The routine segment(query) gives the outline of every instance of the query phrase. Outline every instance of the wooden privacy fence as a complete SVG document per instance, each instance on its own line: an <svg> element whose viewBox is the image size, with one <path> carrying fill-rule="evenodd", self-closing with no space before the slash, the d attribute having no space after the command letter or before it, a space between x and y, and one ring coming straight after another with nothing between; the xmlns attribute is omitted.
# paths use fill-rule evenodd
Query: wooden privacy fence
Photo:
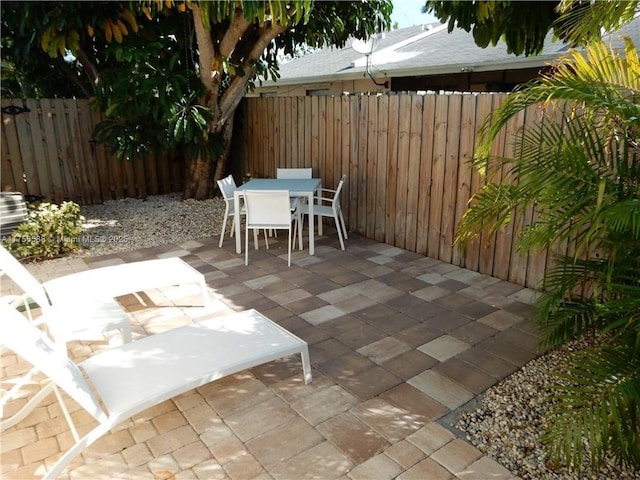
<svg viewBox="0 0 640 480"><path fill-rule="evenodd" d="M165 157L151 156L142 161L122 162L108 153L107 148L95 144L92 139L93 128L101 119L100 113L91 108L89 100L57 99L27 100L2 99L1 175L0 179L2 190L16 190L26 194L42 196L56 202L72 200L82 204L99 203L107 200L129 197L144 197L148 195L182 191L182 165ZM15 113L17 109L9 107L27 108L21 113Z"/></svg>
<svg viewBox="0 0 640 480"><path fill-rule="evenodd" d="M533 287L539 284L552 251L533 256L521 256L516 253L515 238L518 227L511 226L491 237L483 237L464 252L453 246L456 229L471 196L484 181L469 165L478 129L484 119L504 98L504 94L473 94L421 95L404 93L373 96L249 98L243 103L231 153L231 167L243 164L243 170L253 176L272 177L277 167L311 167L327 187L336 186L343 172L349 176L342 201L349 230L370 238L518 284ZM41 195L54 201L71 200L85 204L126 197L140 197L182 190L183 172L181 163L157 156L134 162L121 162L93 143L91 134L101 115L90 108L89 100L12 100L2 99L1 176L2 190L18 190L26 194ZM531 109L513 118L494 144L492 154L509 155L516 132L540 120L541 110ZM516 213L520 224L530 224L534 212ZM28 108L25 113L11 113L10 105Z"/></svg>
<svg viewBox="0 0 640 480"><path fill-rule="evenodd" d="M535 287L542 278L550 252L530 256L516 254L514 225L489 238L484 237L470 245L465 254L453 245L456 229L471 196L482 184L482 178L468 163L473 154L477 131L485 118L504 98L504 94L478 94L397 94L374 96L248 98L245 105L242 155L248 172L254 176L265 177L274 176L276 167L312 167L315 175L322 177L324 186L335 186L343 173L348 175L348 183L343 193L342 202L349 230L370 238L521 285ZM540 119L541 111L532 109L515 116L494 143L492 154L507 155L512 151L512 141L517 132ZM533 211L516 213L521 224L531 223Z"/></svg>

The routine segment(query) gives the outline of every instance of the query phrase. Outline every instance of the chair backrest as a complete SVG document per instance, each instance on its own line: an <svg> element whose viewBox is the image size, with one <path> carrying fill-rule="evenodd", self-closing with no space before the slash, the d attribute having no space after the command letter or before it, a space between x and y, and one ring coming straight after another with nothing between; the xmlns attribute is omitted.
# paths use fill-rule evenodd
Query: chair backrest
<svg viewBox="0 0 640 480"><path fill-rule="evenodd" d="M245 190L244 195L247 212L246 224L248 228L290 228L292 219L291 217L290 196L288 190L272 190L268 191L260 190Z"/></svg>
<svg viewBox="0 0 640 480"><path fill-rule="evenodd" d="M340 197L341 191L345 182L346 182L346 175L343 174L343 175L335 191L332 203L335 208L340 208Z"/></svg>
<svg viewBox="0 0 640 480"><path fill-rule="evenodd" d="M97 420L101 422L106 419L106 415L87 383L79 367L70 360L65 354L55 347L49 338L15 309L5 304L0 304L0 338L3 344L48 377L53 382L64 391Z"/></svg>
<svg viewBox="0 0 640 480"><path fill-rule="evenodd" d="M276 168L276 179L312 179L312 168Z"/></svg>
<svg viewBox="0 0 640 480"><path fill-rule="evenodd" d="M234 179L232 175L228 175L228 176L224 178L217 181L218 186L225 200L232 200L234 196L234 191L237 187Z"/></svg>
<svg viewBox="0 0 640 480"><path fill-rule="evenodd" d="M10 277L14 282L44 310L51 306L45 290L38 280L8 251L4 247L0 246L0 270Z"/></svg>

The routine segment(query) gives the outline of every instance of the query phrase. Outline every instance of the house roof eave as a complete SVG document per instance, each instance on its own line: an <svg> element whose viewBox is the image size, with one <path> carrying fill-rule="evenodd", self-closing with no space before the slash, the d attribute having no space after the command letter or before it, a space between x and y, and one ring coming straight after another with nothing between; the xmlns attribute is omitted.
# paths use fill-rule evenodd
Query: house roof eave
<svg viewBox="0 0 640 480"><path fill-rule="evenodd" d="M423 66L394 69L374 68L372 75L377 80L391 79L396 77L442 75L459 73L467 71L474 72L482 72L498 70L513 70L548 66L557 63L558 57L554 54L507 61L501 62L491 62L476 64L462 63L428 67ZM351 72L344 72L322 75L281 79L275 82L271 81L263 82L260 88L314 84L359 80L368 78L364 70L360 68Z"/></svg>

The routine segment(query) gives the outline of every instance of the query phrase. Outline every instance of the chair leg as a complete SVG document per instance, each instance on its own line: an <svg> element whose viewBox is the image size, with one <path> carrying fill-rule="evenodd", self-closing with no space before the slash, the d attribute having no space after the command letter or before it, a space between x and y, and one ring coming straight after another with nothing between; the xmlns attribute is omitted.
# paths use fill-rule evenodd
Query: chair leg
<svg viewBox="0 0 640 480"><path fill-rule="evenodd" d="M345 249L343 238L341 231L341 229L338 217L337 215L334 216L336 227L337 233L338 235L342 250L346 250Z"/></svg>
<svg viewBox="0 0 640 480"><path fill-rule="evenodd" d="M343 238L347 239L348 238L347 231L345 224L343 215L341 209L338 213L338 215L339 215L342 227Z"/></svg>
<svg viewBox="0 0 640 480"><path fill-rule="evenodd" d="M230 237L233 238L235 234L235 227L236 217L235 214L232 218L232 223L230 233Z"/></svg>
<svg viewBox="0 0 640 480"><path fill-rule="evenodd" d="M228 221L227 212L225 211L224 217L222 225L222 231L220 237L219 243L219 247L220 249L223 245L224 235L225 234L227 221ZM233 226L232 228L232 234L233 232Z"/></svg>

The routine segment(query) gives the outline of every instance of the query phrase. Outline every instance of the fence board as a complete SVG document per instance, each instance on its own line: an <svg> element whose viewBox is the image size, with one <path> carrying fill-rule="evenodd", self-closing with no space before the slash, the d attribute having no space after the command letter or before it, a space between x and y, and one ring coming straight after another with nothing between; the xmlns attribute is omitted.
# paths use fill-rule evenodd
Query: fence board
<svg viewBox="0 0 640 480"><path fill-rule="evenodd" d="M350 183L350 161L353 139L352 132L353 128L352 123L353 123L350 115L352 102L350 97L341 97L341 118L345 120L342 123L344 133L341 145L341 172L347 175L347 185L344 187L341 200L342 202L343 214L345 218L345 225L350 231L350 203L349 201L351 193Z"/></svg>
<svg viewBox="0 0 640 480"><path fill-rule="evenodd" d="M51 189L51 174L46 157L44 146L44 134L41 128L39 106L37 102L32 99L28 99L25 104L30 111L25 114L28 119L29 126L31 131L32 161L35 167L37 173L39 194L50 191Z"/></svg>
<svg viewBox="0 0 640 480"><path fill-rule="evenodd" d="M434 135L435 103L436 97L433 95L427 95L423 100L422 136L421 141L421 159L419 175L417 179L419 193L418 198L416 252L426 255L427 251L428 237L430 217L429 217L432 192L431 193L432 166Z"/></svg>
<svg viewBox="0 0 640 480"><path fill-rule="evenodd" d="M323 96L318 98L318 120L317 118L318 126L318 146L317 171L320 177L324 178L328 178L326 175L326 169L327 161L326 154L327 148L326 144L327 140L327 97Z"/></svg>
<svg viewBox="0 0 640 480"><path fill-rule="evenodd" d="M27 190L26 193L38 195L42 194L39 183L39 176L37 171L33 149L32 132L30 125L30 116L26 113L15 115L16 130L18 138L19 151L23 161L23 168Z"/></svg>
<svg viewBox="0 0 640 480"><path fill-rule="evenodd" d="M396 193L397 163L395 160L398 156L399 120L399 95L391 95L389 101L388 146L388 156L387 181L386 210L385 214L386 218L385 238L385 242L390 244L395 245L395 223L396 201Z"/></svg>
<svg viewBox="0 0 640 480"><path fill-rule="evenodd" d="M362 173L363 187L363 199L366 203L365 208L366 213L363 224L363 230L368 238L374 238L375 222L368 220L375 216L377 185L374 179L377 172L377 163L378 159L377 152L379 131L378 133L378 100L376 96L363 97L363 101L366 101L368 110L367 139L367 155L366 167Z"/></svg>
<svg viewBox="0 0 640 480"><path fill-rule="evenodd" d="M439 243L439 259L451 264L453 251L453 237L455 225L455 218L458 177L459 153L461 114L462 98L460 94L454 94L449 96L448 112L447 119L447 134L445 152L444 173L442 197L442 212L440 229L441 235Z"/></svg>
<svg viewBox="0 0 640 480"><path fill-rule="evenodd" d="M46 146L46 157L49 163L50 183L51 193L49 196L57 203L61 203L64 199L64 192L62 175L57 148L57 141L55 131L55 124L54 113L49 99L44 99L40 101L42 127L44 134L44 139ZM93 121L89 119L89 125L93 125Z"/></svg>
<svg viewBox="0 0 640 480"><path fill-rule="evenodd" d="M398 132L398 151L396 165L396 183L391 187L395 188L396 204L395 210L393 213L395 218L394 241L394 245L404 248L406 243L406 226L407 202L408 162L410 143L411 113L411 96L407 95L403 95L399 97Z"/></svg>
<svg viewBox="0 0 640 480"><path fill-rule="evenodd" d="M281 155L283 160L283 164L285 167L292 168L293 161L292 134L292 116L288 115L284 116L280 114L281 121L284 120L284 124L281 124L281 129L282 127L285 141L282 145ZM287 97L285 100L285 110L290 112L292 109L292 97Z"/></svg>
<svg viewBox="0 0 640 480"><path fill-rule="evenodd" d="M423 106L423 96L414 94L411 98L411 107L409 143L409 152L407 164L406 208L405 248L415 252L417 243L417 218L419 187L419 181L422 128Z"/></svg>
<svg viewBox="0 0 640 480"><path fill-rule="evenodd" d="M381 96L376 98L378 99L378 118L377 157L375 177L369 184L373 185L375 180L376 190L374 213L370 221L374 224L374 240L382 242L385 240L385 206L387 195L387 181L386 174L388 167L388 140L389 136L388 132L389 120L389 96Z"/></svg>
<svg viewBox="0 0 640 480"><path fill-rule="evenodd" d="M471 192L472 168L470 163L473 157L475 141L475 116L477 107L476 103L477 95L473 94L465 94L462 98L460 129L460 143L458 155L458 169L457 198L455 212L454 225L454 239L457 232L458 226L467 207ZM454 245L452 255L452 263L460 266L464 266L464 255L459 246Z"/></svg>
<svg viewBox="0 0 640 480"><path fill-rule="evenodd" d="M335 152L336 148L335 137L338 132L336 129L335 120L336 116L335 111L336 100L335 97L326 97L326 112L325 123L326 133L325 150L324 175L321 175L321 178L327 179L328 184L335 186L336 184L335 178L337 175L335 171L336 164L335 159Z"/></svg>
<svg viewBox="0 0 640 480"><path fill-rule="evenodd" d="M358 129L356 133L358 138L357 161L352 162L351 167L351 175L353 188L352 193L352 214L352 223L354 226L354 231L364 235L366 227L366 200L364 178L366 174L366 168L368 157L367 149L368 147L368 103L365 97L361 96L356 99L358 110L358 121L357 125Z"/></svg>
<svg viewBox="0 0 640 480"><path fill-rule="evenodd" d="M488 273L480 269L480 255L482 248L482 236L478 237L480 238L469 241L466 247L466 253L463 265L467 268L476 271L480 271L483 273ZM475 132L477 133L481 126L492 110L493 99L493 95L479 95L476 101L475 124ZM471 169L470 194L471 196L480 190L485 183L486 178L482 175L474 168Z"/></svg>
<svg viewBox="0 0 640 480"><path fill-rule="evenodd" d="M431 197L429 217L429 236L427 248L427 255L434 258L439 258L439 247L442 236L441 231L442 207L443 200L442 195L444 187L444 182L446 155L446 149L448 113L448 96L436 96L434 142L432 161L432 178L431 189L432 193Z"/></svg>

